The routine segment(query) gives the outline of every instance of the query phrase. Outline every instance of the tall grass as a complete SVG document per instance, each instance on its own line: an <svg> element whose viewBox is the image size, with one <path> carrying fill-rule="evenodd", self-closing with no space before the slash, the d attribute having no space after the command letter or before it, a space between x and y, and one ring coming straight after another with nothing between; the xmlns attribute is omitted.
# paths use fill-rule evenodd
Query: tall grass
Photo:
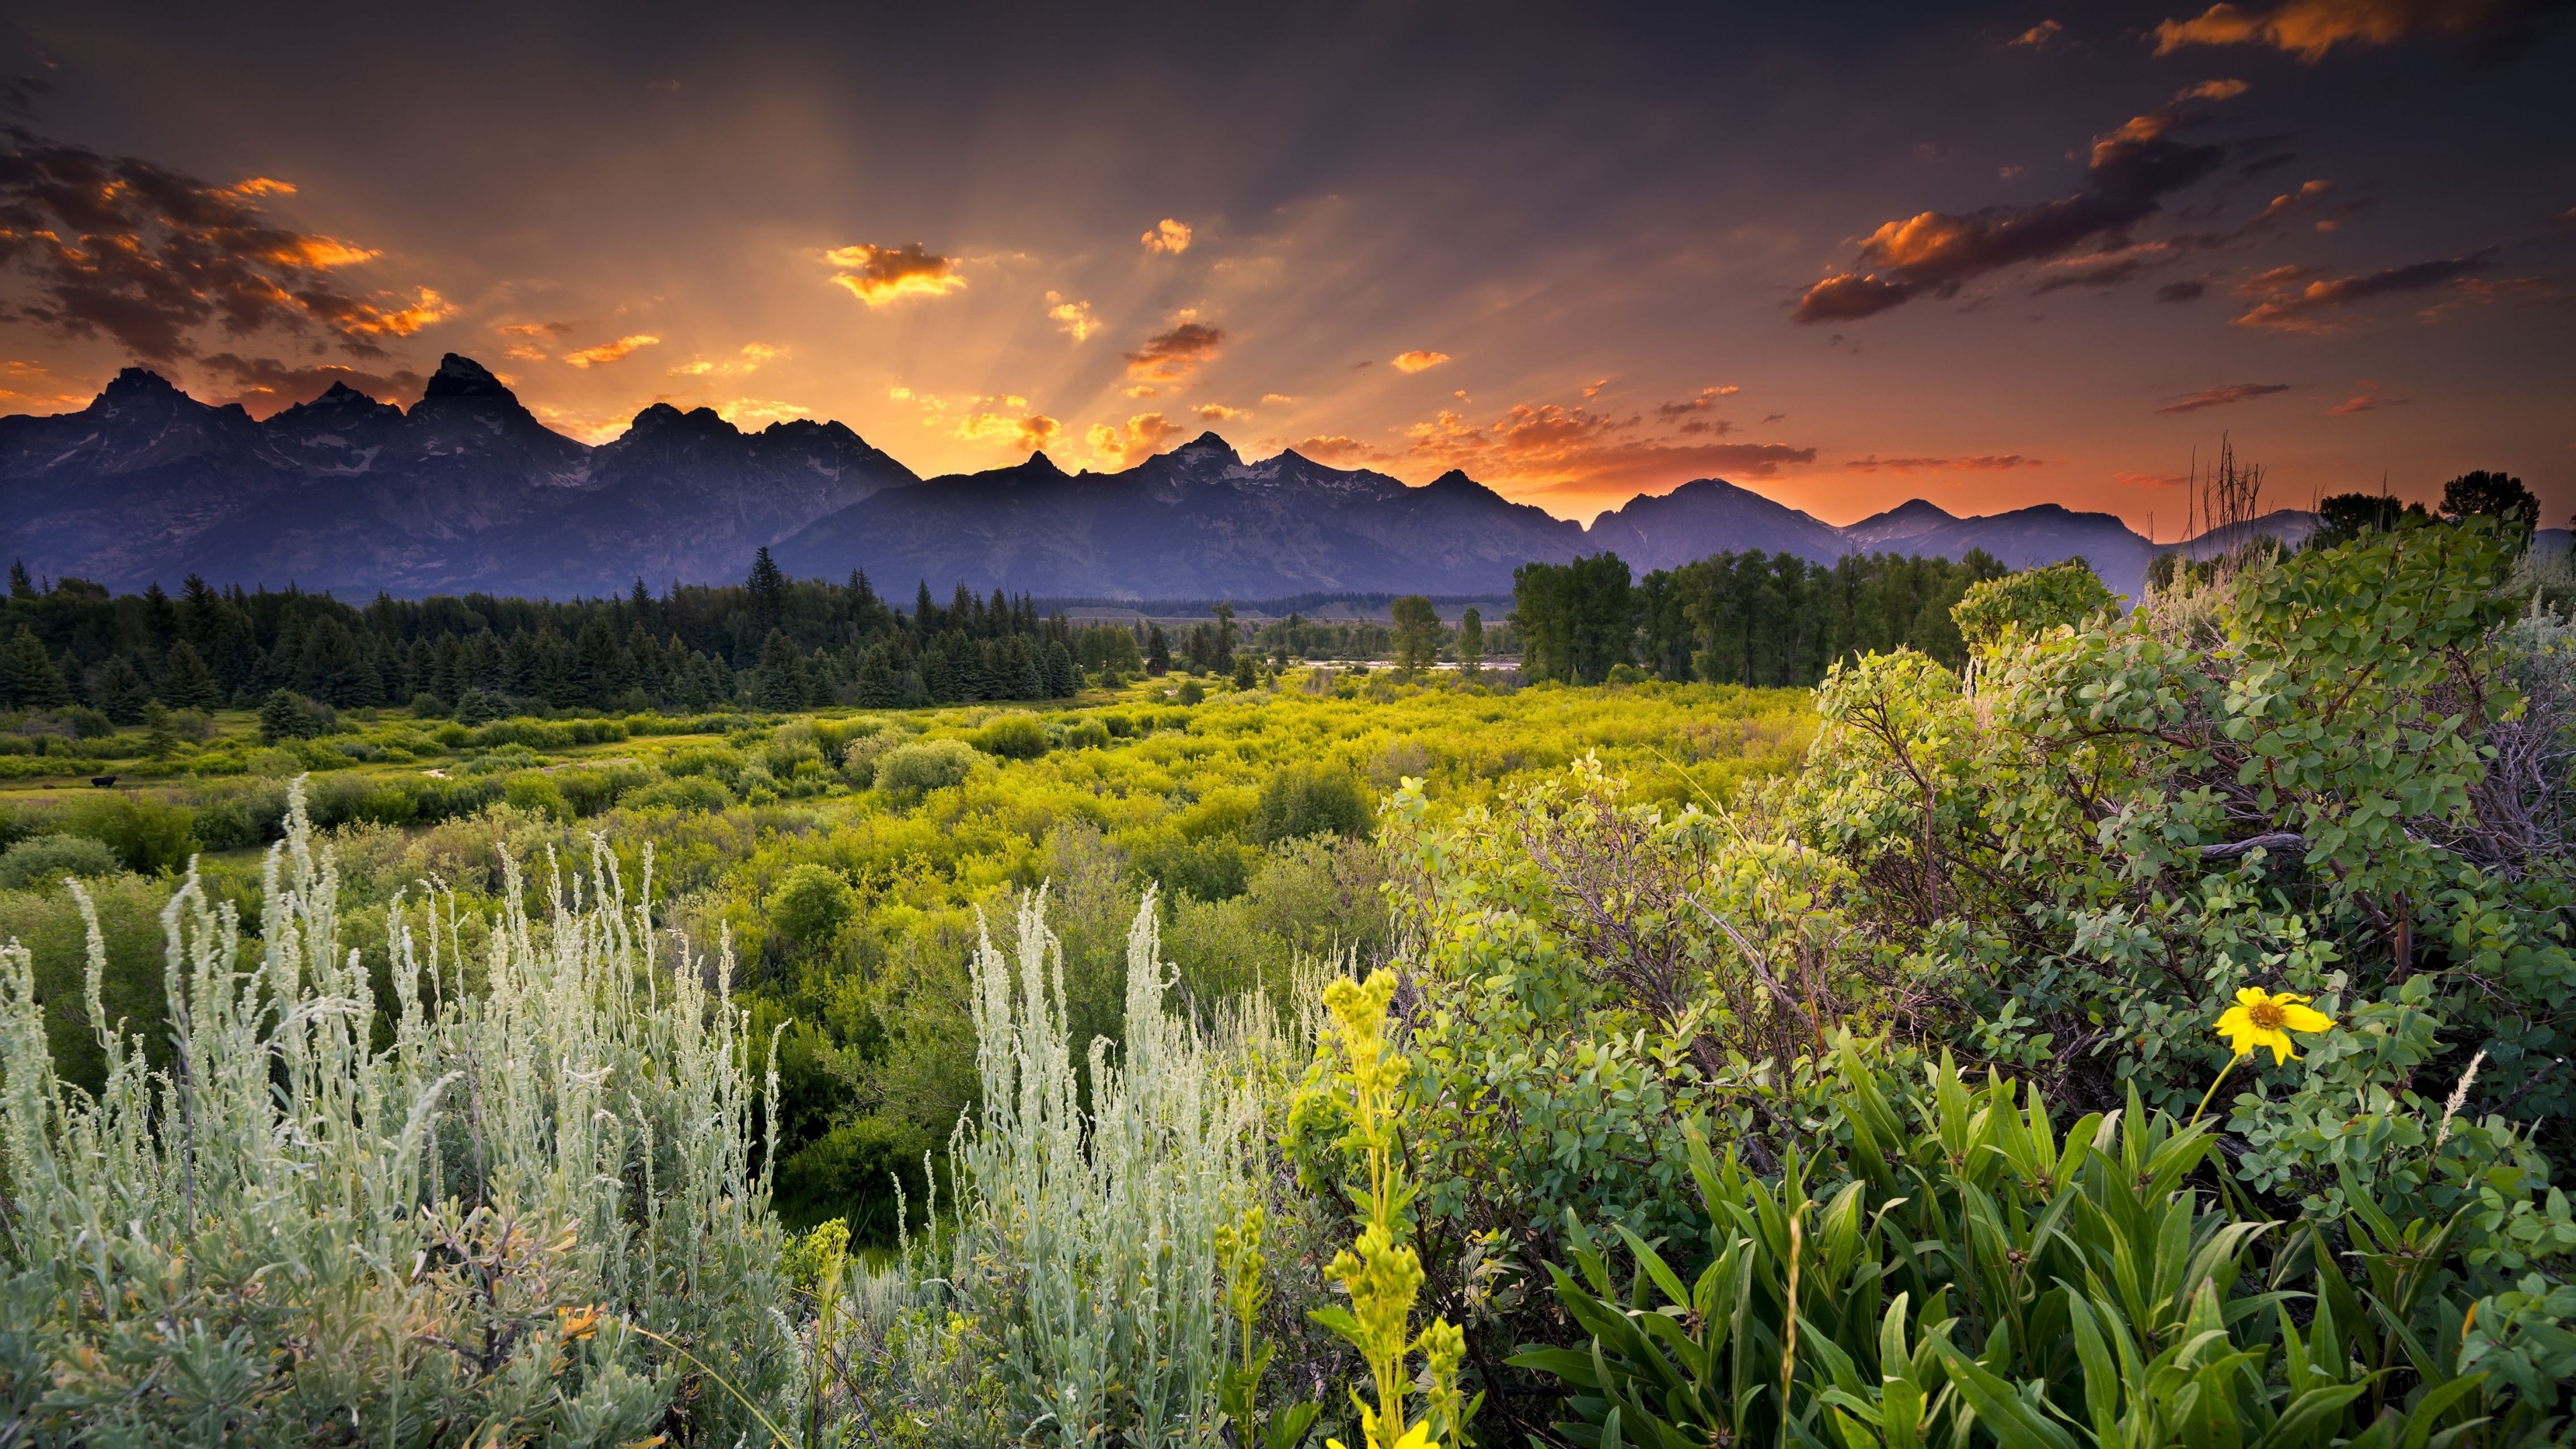
<svg viewBox="0 0 2576 1449"><path fill-rule="evenodd" d="M162 1070L147 1065L140 1040L103 1019L104 944L91 929L86 1001L107 1071L96 1096L64 1083L50 1053L29 952L0 945L0 1144L7 1196L0 1287L0 1440L102 1444L629 1442L663 1432L682 1441L732 1442L750 1421L744 1399L773 1402L792 1387L794 1340L784 1319L765 1164L755 1167L744 1021L729 999L730 960L657 959L647 878L631 900L606 849L595 844L588 874L548 862L544 921L529 918L515 861L479 960L463 957L456 902L436 890L390 908L391 1009L384 1013L355 951L343 952L335 864L314 842L298 785L284 840L269 852L255 960L230 903L212 904L192 869L163 914L173 1050Z"/></svg>

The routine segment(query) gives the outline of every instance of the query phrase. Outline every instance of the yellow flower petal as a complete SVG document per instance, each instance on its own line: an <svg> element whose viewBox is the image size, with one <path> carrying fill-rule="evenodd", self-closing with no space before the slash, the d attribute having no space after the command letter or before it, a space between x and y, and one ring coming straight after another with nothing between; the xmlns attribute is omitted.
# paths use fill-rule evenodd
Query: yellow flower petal
<svg viewBox="0 0 2576 1449"><path fill-rule="evenodd" d="M2236 992L2236 1000L2244 1007L2251 1007L2263 1005L2270 999L2266 992L2259 987L2247 986Z"/></svg>
<svg viewBox="0 0 2576 1449"><path fill-rule="evenodd" d="M2335 1023L2331 1017L2304 1005L2284 1004L2282 1008L2284 1027L2290 1031L2315 1033L2330 1030ZM2291 998L2275 998L2276 1004L2289 1002Z"/></svg>

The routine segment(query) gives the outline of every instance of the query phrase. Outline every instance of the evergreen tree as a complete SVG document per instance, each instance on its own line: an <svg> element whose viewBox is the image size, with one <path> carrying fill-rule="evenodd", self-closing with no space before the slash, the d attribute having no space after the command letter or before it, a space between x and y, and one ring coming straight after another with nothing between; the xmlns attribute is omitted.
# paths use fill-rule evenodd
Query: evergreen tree
<svg viewBox="0 0 2576 1449"><path fill-rule="evenodd" d="M1213 610L1216 620L1211 657L1208 662L1210 668L1219 673L1231 673L1235 642L1235 612L1230 602L1220 602Z"/></svg>
<svg viewBox="0 0 2576 1449"><path fill-rule="evenodd" d="M145 706L152 701L152 688L126 655L116 654L88 672L84 685L88 703L118 725L133 724L142 719Z"/></svg>
<svg viewBox="0 0 2576 1449"><path fill-rule="evenodd" d="M857 704L869 708L892 708L901 704L901 682L893 664L891 647L885 643L880 643L868 649L862 660L856 682Z"/></svg>
<svg viewBox="0 0 2576 1449"><path fill-rule="evenodd" d="M382 703L382 683L356 637L339 618L325 615L315 619L304 632L296 656L294 682L298 692L338 708Z"/></svg>
<svg viewBox="0 0 2576 1449"><path fill-rule="evenodd" d="M752 684L752 704L758 709L782 711L806 708L813 694L806 657L782 630L773 629L763 644Z"/></svg>
<svg viewBox="0 0 2576 1449"><path fill-rule="evenodd" d="M32 579L22 560L14 560L10 573L10 595L13 599L28 600L37 597Z"/></svg>
<svg viewBox="0 0 2576 1449"><path fill-rule="evenodd" d="M155 651L167 648L178 634L179 621L175 605L156 580L149 584L142 597L145 626L150 633Z"/></svg>
<svg viewBox="0 0 2576 1449"><path fill-rule="evenodd" d="M71 704L71 694L52 657L28 626L20 624L4 653L0 653L0 707L46 709L60 708Z"/></svg>
<svg viewBox="0 0 2576 1449"><path fill-rule="evenodd" d="M1149 623L1145 645L1146 672L1150 675L1161 676L1168 674L1171 666L1171 657L1168 642L1158 623Z"/></svg>
<svg viewBox="0 0 2576 1449"><path fill-rule="evenodd" d="M172 644L164 659L157 697L171 707L212 710L220 707L224 696L221 687L194 646L184 637Z"/></svg>
<svg viewBox="0 0 2576 1449"><path fill-rule="evenodd" d="M746 583L749 615L754 635L763 639L765 648L767 634L783 624L787 581L765 545L759 549Z"/></svg>
<svg viewBox="0 0 2576 1449"><path fill-rule="evenodd" d="M310 700L289 690L280 689L272 692L264 699L258 711L259 734L263 743L272 745L283 739L316 737L326 732L325 716Z"/></svg>
<svg viewBox="0 0 2576 1449"><path fill-rule="evenodd" d="M1074 662L1071 652L1063 642L1056 641L1049 644L1046 651L1047 695L1053 698L1069 698L1078 693L1080 688L1080 673Z"/></svg>
<svg viewBox="0 0 2576 1449"><path fill-rule="evenodd" d="M166 760L176 747L177 737L172 727L169 708L156 700L146 702L142 714L142 721L146 728L145 749L148 757L156 761Z"/></svg>

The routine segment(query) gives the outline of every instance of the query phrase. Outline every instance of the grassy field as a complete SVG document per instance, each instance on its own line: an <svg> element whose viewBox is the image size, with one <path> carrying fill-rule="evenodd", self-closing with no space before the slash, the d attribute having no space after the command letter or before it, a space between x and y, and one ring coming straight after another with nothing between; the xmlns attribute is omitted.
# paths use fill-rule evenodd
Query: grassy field
<svg viewBox="0 0 2576 1449"><path fill-rule="evenodd" d="M1441 674L1414 681L1292 672L1274 687L1204 695L1179 678L1094 693L1046 711L1000 708L502 720L475 729L394 709L346 717L338 734L263 743L252 715L226 712L155 761L136 732L76 743L86 754L9 756L0 814L11 840L97 838L123 868L92 882L110 952L109 1007L160 1040L160 906L192 857L216 898L234 900L255 932L263 856L282 828L287 781L303 776L313 817L334 839L349 901L347 935L380 973L397 892L453 891L470 953L501 890L503 849L525 865L524 905L543 907L552 858L578 870L600 836L632 888L650 863L658 914L710 957L729 950L765 1040L783 1022L784 1208L792 1222L849 1212L866 1224L884 1215L888 1169L917 1162L973 1091L963 967L982 917L1007 929L1011 891L1051 886L1078 1034L1117 1035L1125 928L1145 890L1159 891L1169 954L1195 999L1220 1002L1259 985L1285 999L1285 974L1301 956L1381 957L1389 947L1383 865L1370 836L1376 802L1408 776L1422 778L1435 811L1457 811L1591 754L1633 779L1641 798L1708 803L1796 767L1813 726L1807 692L1670 684L1502 690ZM0 934L29 941L53 1008L55 1048L75 1074L99 1070L77 1000L83 925L39 842L0 892Z"/></svg>

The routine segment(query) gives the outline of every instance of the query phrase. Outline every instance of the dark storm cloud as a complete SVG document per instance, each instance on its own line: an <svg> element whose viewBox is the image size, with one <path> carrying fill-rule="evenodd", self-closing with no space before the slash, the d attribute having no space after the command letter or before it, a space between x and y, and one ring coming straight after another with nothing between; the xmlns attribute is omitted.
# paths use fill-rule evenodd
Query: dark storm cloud
<svg viewBox="0 0 2576 1449"><path fill-rule="evenodd" d="M2027 207L1995 206L1960 215L1929 211L1881 226L1860 244L1860 260L1869 270L1829 277L1811 287L1793 313L1801 324L1853 320L1895 307L1920 295L1948 296L1970 279L2016 265L2064 257L2098 241L2119 245L2128 229L2161 210L2160 198L2196 183L2225 161L2223 147L2174 141L2169 134L2186 122L2179 109L2168 108L2136 117L2092 144L2082 190L2071 196ZM2088 279L2077 277L2054 285L2081 285ZM2189 94L2212 94L2204 86Z"/></svg>
<svg viewBox="0 0 2576 1449"><path fill-rule="evenodd" d="M195 354L192 332L211 323L234 338L270 331L327 334L354 355L380 355L379 338L407 336L450 311L437 293L420 288L409 298L361 295L334 282L333 272L371 260L377 253L326 236L277 225L257 203L295 188L261 177L223 188L136 157L110 157L10 128L11 150L0 156L0 263L12 267L32 290L19 301L18 313L63 335L111 338L142 359L163 363Z"/></svg>
<svg viewBox="0 0 2576 1449"><path fill-rule="evenodd" d="M2159 302L2174 303L2186 303L2198 300L2206 294L2206 284L2196 278L2167 283L2156 289L2155 296Z"/></svg>

